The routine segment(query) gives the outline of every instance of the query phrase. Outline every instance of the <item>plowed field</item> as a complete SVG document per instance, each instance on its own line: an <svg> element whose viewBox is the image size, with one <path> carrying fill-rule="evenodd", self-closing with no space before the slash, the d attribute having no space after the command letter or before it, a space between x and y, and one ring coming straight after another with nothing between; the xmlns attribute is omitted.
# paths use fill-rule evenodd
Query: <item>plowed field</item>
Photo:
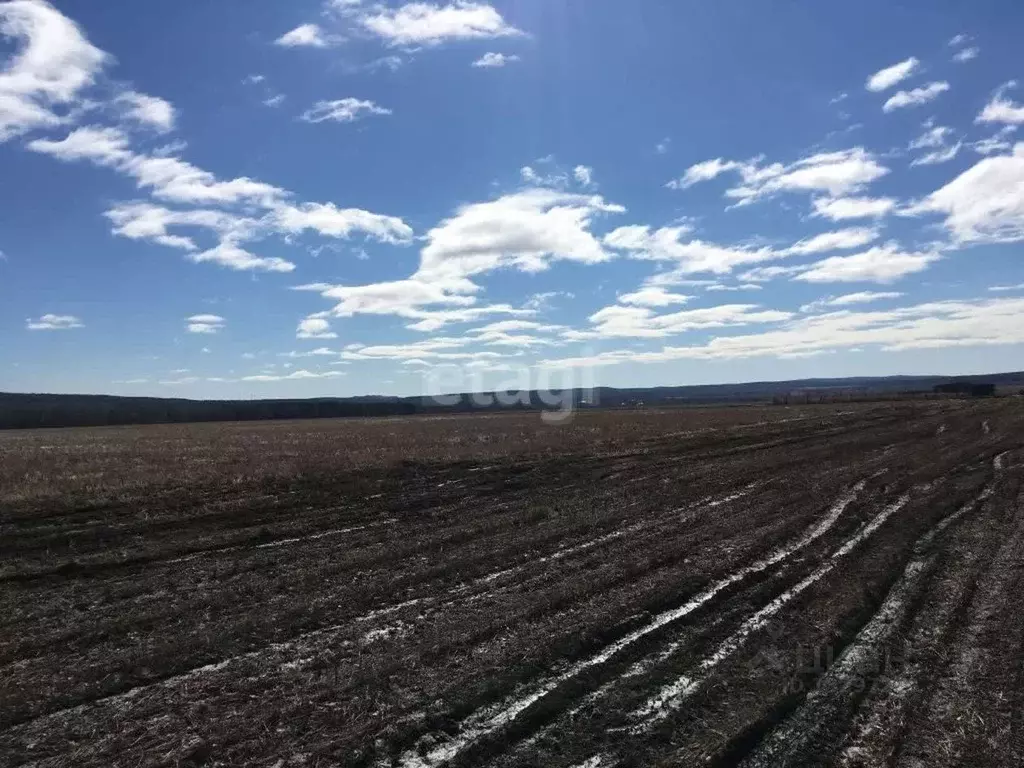
<svg viewBox="0 0 1024 768"><path fill-rule="evenodd" d="M1024 766L1024 403L1000 401L581 414L569 427L545 426L534 414L257 426L50 431L0 435L4 463L0 518L0 764L48 766L503 766L600 767L654 765ZM394 447L369 459L364 448L376 440ZM245 460L240 443L266 445ZM189 463L192 450L206 457L198 469Z"/></svg>

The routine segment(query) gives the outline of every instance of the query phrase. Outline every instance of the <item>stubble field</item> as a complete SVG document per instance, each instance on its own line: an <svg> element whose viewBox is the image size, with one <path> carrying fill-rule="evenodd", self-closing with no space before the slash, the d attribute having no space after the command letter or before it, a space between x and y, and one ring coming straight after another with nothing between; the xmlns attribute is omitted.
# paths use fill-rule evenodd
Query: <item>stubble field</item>
<svg viewBox="0 0 1024 768"><path fill-rule="evenodd" d="M652 765L1014 766L1024 764L1024 522L1020 507L1024 451L1024 402L1007 400L588 412L559 427L526 413L392 419L0 432L0 766L472 766L586 768Z"/></svg>

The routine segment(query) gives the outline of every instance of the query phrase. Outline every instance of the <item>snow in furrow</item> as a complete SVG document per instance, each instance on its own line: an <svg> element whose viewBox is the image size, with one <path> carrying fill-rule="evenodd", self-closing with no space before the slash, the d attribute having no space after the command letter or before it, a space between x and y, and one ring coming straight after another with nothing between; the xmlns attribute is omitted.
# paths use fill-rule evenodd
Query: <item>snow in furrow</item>
<svg viewBox="0 0 1024 768"><path fill-rule="evenodd" d="M425 755L410 750L401 757L398 764L402 768L434 768L452 759L473 742L502 728L516 719L520 714L564 683L578 676L586 670L603 664L624 649L660 628L685 616L707 603L723 590L753 574L766 570L817 539L832 527L865 486L868 480L861 480L832 505L823 519L807 531L799 539L719 581L679 607L663 612L642 627L624 636L597 654L571 666L564 672L543 682L527 694L485 710L463 721L460 734L447 744L439 745Z"/></svg>
<svg viewBox="0 0 1024 768"><path fill-rule="evenodd" d="M637 710L633 716L641 722L635 730L642 730L662 720L673 711L706 680L712 670L739 650L751 635L764 627L769 619L799 595L833 570L840 560L871 535L895 513L908 503L910 496L904 495L888 506L830 556L826 562L794 586L781 594L752 616L710 656L700 663L695 677L683 676L666 686Z"/></svg>

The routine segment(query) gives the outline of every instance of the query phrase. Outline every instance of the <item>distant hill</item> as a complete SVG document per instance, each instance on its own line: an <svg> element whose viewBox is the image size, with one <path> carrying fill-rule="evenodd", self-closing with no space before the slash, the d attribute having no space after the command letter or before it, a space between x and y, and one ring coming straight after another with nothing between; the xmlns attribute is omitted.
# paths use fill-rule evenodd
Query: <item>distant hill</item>
<svg viewBox="0 0 1024 768"><path fill-rule="evenodd" d="M501 409L528 409L553 407L533 391L512 405L491 393L464 393L447 397L451 404L441 405L433 397L397 397L372 395L344 398L245 400L203 400L83 395L0 393L0 429L137 424L385 416ZM761 402L796 393L825 393L865 397L902 392L931 392L935 386L954 382L995 384L997 388L1024 389L1024 371L974 376L904 376L815 379L711 385L668 386L645 388L598 388L592 391L571 390L572 401L584 407L615 407L747 403Z"/></svg>

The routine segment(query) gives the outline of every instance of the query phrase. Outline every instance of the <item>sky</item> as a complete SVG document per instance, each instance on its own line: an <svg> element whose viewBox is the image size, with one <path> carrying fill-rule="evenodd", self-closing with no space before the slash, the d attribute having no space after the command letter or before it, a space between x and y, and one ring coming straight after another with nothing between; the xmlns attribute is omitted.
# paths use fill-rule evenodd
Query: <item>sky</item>
<svg viewBox="0 0 1024 768"><path fill-rule="evenodd" d="M67 392L202 398L311 397L583 386L655 386L868 375L981 373L1024 369L1024 60L1020 55L1024 5L1014 0L867 0L857 3L726 3L599 0L390 1L354 0L220 0L216 3L15 0L0 3L0 391Z"/></svg>

